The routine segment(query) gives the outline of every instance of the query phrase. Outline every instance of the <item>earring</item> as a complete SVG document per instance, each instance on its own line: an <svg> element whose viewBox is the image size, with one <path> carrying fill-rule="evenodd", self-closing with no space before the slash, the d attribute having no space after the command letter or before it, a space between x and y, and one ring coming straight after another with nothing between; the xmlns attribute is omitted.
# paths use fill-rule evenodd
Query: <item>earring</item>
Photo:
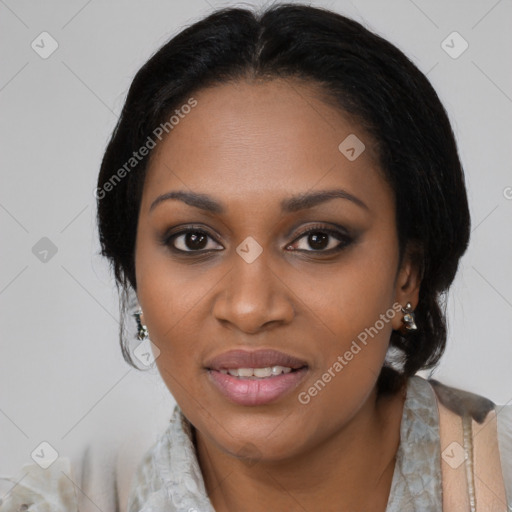
<svg viewBox="0 0 512 512"><path fill-rule="evenodd" d="M418 329L415 321L414 314L411 303L407 302L406 306L401 308L402 312L404 315L402 320L404 325L401 327L400 332L404 335L411 331L415 331Z"/></svg>
<svg viewBox="0 0 512 512"><path fill-rule="evenodd" d="M148 339L149 335L146 325L142 324L141 320L142 310L138 310L132 315L135 317L137 325L137 338L142 341Z"/></svg>

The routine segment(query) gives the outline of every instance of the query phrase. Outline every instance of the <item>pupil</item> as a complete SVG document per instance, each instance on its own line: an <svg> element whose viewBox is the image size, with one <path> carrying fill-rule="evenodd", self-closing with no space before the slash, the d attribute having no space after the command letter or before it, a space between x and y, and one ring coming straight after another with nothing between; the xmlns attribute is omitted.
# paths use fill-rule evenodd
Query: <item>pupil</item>
<svg viewBox="0 0 512 512"><path fill-rule="evenodd" d="M187 233L186 238L186 244L189 249L202 249L206 244L206 235L202 233L192 232L191 233Z"/></svg>
<svg viewBox="0 0 512 512"><path fill-rule="evenodd" d="M320 249L325 248L327 240L328 240L328 235L325 233L313 233L309 235L309 243L312 248L316 249Z"/></svg>

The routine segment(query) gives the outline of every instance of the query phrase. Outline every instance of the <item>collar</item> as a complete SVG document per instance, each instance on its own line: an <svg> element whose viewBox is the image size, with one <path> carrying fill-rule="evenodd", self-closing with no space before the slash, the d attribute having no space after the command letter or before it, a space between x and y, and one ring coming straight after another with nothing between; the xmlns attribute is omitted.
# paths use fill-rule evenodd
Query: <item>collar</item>
<svg viewBox="0 0 512 512"><path fill-rule="evenodd" d="M441 462L439 440L439 421L435 394L428 381L416 375L408 379L400 430L400 443L397 453L395 467L386 512L413 512L417 510L424 512L437 512L442 509L441 470ZM207 495L194 444L193 427L176 404L168 428L144 456L138 467L134 477L128 503L128 512L215 512Z"/></svg>

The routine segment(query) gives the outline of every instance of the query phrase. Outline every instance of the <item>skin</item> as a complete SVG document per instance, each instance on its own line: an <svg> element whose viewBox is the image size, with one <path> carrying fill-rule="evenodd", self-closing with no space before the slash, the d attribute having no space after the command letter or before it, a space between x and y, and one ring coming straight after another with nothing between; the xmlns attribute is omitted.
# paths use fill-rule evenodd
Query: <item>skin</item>
<svg viewBox="0 0 512 512"><path fill-rule="evenodd" d="M396 303L417 305L420 285L418 271L406 255L400 268L393 192L381 175L370 138L350 117L324 102L315 84L279 79L265 82L245 80L204 89L193 95L198 103L154 151L144 186L138 225L135 260L138 298L151 339L161 352L156 361L161 376L183 412L196 429L196 448L206 487L216 511L368 511L385 511L399 442L404 393L377 399L376 380L382 367L392 330L402 326L402 314L398 312L308 404L300 404L298 394L309 389L361 333ZM308 361L308 372L297 388L272 403L255 407L232 404L211 385L204 365L207 359L234 348L274 348ZM341 187L368 205L366 209L347 199L333 198L312 208L285 214L280 211L280 200L296 194ZM159 195L176 189L212 195L227 208L225 214L210 214L178 200L161 201L151 212L149 207ZM326 228L345 227L354 239L338 253L325 253L340 244L340 239L331 235L319 250L303 232L319 223ZM353 132L367 147L355 161L349 161L337 148ZM182 235L165 245L161 240L168 233L176 233L193 225L190 230L201 228L211 237L201 246ZM264 251L249 265L235 250L248 235L254 238ZM173 245L189 253L177 255L170 250ZM213 250L202 257L191 251Z"/></svg>

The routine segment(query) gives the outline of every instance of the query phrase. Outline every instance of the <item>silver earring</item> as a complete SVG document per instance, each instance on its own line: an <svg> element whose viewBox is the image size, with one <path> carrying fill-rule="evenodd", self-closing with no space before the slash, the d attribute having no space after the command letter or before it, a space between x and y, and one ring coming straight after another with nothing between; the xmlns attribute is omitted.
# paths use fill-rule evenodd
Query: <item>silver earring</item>
<svg viewBox="0 0 512 512"><path fill-rule="evenodd" d="M416 331L418 329L415 320L415 316L410 302L407 302L406 306L401 308L401 309L404 314L402 321L403 321L403 325L399 331L404 335L412 331Z"/></svg>
<svg viewBox="0 0 512 512"><path fill-rule="evenodd" d="M146 325L142 324L141 320L142 310L138 310L132 315L135 317L137 324L137 339L143 341L147 339L148 339L149 335Z"/></svg>

